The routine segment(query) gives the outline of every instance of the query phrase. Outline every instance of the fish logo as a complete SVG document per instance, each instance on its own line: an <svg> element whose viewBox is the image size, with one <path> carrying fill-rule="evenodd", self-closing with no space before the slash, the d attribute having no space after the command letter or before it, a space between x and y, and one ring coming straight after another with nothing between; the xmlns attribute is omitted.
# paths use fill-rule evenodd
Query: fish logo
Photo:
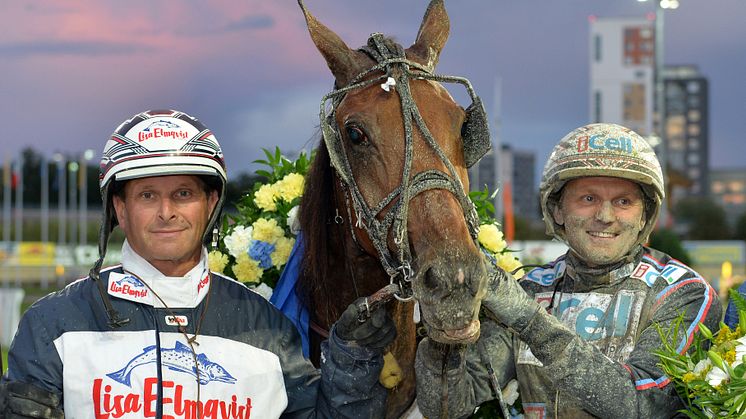
<svg viewBox="0 0 746 419"><path fill-rule="evenodd" d="M143 131L147 132L151 132L151 128L157 127L174 129L178 129L181 128L177 124L164 120L160 120L153 122L147 127L143 129Z"/></svg>
<svg viewBox="0 0 746 419"><path fill-rule="evenodd" d="M120 286L127 284L135 288L140 288L145 286L143 282L139 279L133 276L129 275L128 275L117 281L115 281L116 284Z"/></svg>
<svg viewBox="0 0 746 419"><path fill-rule="evenodd" d="M198 379L199 383L204 385L212 381L234 384L236 380L227 370L217 363L210 361L204 353L196 354L196 364L191 348L177 340L173 349L161 348L161 364L171 370L191 375ZM111 379L131 387L130 378L132 371L139 366L157 362L157 347L153 345L144 348L142 353L130 360L124 368L106 375Z"/></svg>

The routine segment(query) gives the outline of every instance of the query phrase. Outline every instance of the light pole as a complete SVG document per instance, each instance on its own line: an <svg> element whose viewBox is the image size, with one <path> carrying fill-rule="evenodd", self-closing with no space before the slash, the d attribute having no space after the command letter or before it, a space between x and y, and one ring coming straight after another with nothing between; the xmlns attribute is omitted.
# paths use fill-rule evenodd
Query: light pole
<svg viewBox="0 0 746 419"><path fill-rule="evenodd" d="M75 243L77 226L76 225L76 217L73 216L76 210L77 198L77 191L76 184L77 176L79 168L79 163L74 160L68 163L69 177L68 176L70 199L69 198L70 205L70 209L73 214L71 222L70 236L71 238L70 243L73 244ZM74 251L74 247L72 250Z"/></svg>
<svg viewBox="0 0 746 419"><path fill-rule="evenodd" d="M64 266L60 260L63 254L63 249L65 245L67 221L66 206L66 181L65 177L66 173L66 165L64 156L60 153L55 153L53 156L57 169L58 199L58 242L55 257L56 261L55 272L58 288L63 284Z"/></svg>
<svg viewBox="0 0 746 419"><path fill-rule="evenodd" d="M87 243L87 234L88 227L87 219L88 221L87 206L87 191L88 187L87 182L87 168L88 162L94 157L94 151L88 148L82 155L80 163L80 180L79 184L80 194L79 226L80 230L80 236L79 241L81 246L85 246Z"/></svg>

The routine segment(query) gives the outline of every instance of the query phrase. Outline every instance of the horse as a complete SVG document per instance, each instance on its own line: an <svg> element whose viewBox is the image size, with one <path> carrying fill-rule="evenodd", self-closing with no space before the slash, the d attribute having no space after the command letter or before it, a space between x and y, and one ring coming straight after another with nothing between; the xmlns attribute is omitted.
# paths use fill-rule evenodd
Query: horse
<svg viewBox="0 0 746 419"><path fill-rule="evenodd" d="M339 36L318 21L299 0L311 38L333 74L335 90L322 98L320 111L321 139L308 174L299 214L305 249L296 290L310 310L312 360L318 365L318 346L348 304L393 284L396 298L385 305L397 327L397 338L389 349L402 369L401 382L389 393L386 417L399 417L415 400L414 362L419 329L440 343L474 343L479 335L478 311L485 292L486 273L485 260L477 243L478 219L469 195L468 168L486 153L491 146L484 107L467 79L432 73L449 34L449 19L442 0L432 0L426 11L415 42L407 49L381 34L372 34L366 45L356 50L350 49ZM442 83L462 83L473 102L466 110L457 104ZM415 314L421 315L421 329L415 322Z"/></svg>

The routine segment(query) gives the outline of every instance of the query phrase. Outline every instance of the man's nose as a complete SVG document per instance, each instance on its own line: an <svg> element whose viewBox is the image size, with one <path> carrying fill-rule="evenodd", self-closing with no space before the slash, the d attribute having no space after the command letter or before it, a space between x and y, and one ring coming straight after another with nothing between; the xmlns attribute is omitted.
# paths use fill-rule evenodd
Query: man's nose
<svg viewBox="0 0 746 419"><path fill-rule="evenodd" d="M170 198L165 198L160 200L159 217L164 220L169 220L175 216L174 206Z"/></svg>
<svg viewBox="0 0 746 419"><path fill-rule="evenodd" d="M613 222L615 218L614 211L611 201L605 201L601 203L601 204L596 213L596 219L600 221L605 223L609 223Z"/></svg>

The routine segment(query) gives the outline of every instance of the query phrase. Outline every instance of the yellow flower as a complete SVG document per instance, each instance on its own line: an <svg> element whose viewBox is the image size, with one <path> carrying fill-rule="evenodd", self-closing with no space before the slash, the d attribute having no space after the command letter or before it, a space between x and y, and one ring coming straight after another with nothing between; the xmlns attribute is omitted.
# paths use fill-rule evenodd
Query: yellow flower
<svg viewBox="0 0 746 419"><path fill-rule="evenodd" d="M489 251L495 253L499 253L505 249L507 245L503 238L503 234L495 224L482 224L478 234L478 241Z"/></svg>
<svg viewBox="0 0 746 419"><path fill-rule="evenodd" d="M687 372L682 376L682 380L684 383L688 383L697 379L697 375L692 372Z"/></svg>
<svg viewBox="0 0 746 419"><path fill-rule="evenodd" d="M286 263L288 259L295 241L296 240L292 238L280 237L275 244L275 249L271 256L272 262L275 267L280 268Z"/></svg>
<svg viewBox="0 0 746 419"><path fill-rule="evenodd" d="M290 173L274 185L275 186L277 195L286 201L289 202L296 198L301 196L303 192L305 179L304 176L297 173Z"/></svg>
<svg viewBox="0 0 746 419"><path fill-rule="evenodd" d="M501 254L496 255L497 265L505 271L510 272L522 266L521 262L510 252L506 252ZM524 273L522 268L513 275L517 278L523 277Z"/></svg>
<svg viewBox="0 0 746 419"><path fill-rule="evenodd" d="M252 239L266 242L274 245L280 238L284 237L284 232L275 219L258 218L252 226L253 230Z"/></svg>
<svg viewBox="0 0 746 419"><path fill-rule="evenodd" d="M214 250L208 253L208 265L210 270L221 274L224 273L224 270L228 262L228 256L217 250Z"/></svg>
<svg viewBox="0 0 746 419"><path fill-rule="evenodd" d="M274 185L264 184L255 192L254 196L254 200L257 206L262 209L266 211L276 211L276 205L275 200L277 197L277 190Z"/></svg>
<svg viewBox="0 0 746 419"><path fill-rule="evenodd" d="M263 270L259 266L259 262L252 259L246 254L242 254L237 258L236 263L233 267L233 272L237 280L244 282L258 282L263 274Z"/></svg>

